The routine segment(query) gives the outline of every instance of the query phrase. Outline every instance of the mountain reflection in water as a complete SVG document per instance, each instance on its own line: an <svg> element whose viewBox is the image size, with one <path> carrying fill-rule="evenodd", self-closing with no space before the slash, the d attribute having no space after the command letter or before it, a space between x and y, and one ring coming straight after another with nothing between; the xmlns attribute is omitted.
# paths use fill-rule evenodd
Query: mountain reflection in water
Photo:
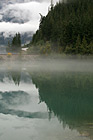
<svg viewBox="0 0 93 140"><path fill-rule="evenodd" d="M57 115L58 120L63 123L63 127L65 127L67 125L68 125L70 129L76 129L82 134L80 135L89 136L93 139L93 73L85 73L77 72L71 73L73 72L52 73L45 73L39 72L41 73L34 73L32 77L32 80L33 82L39 90L39 94L40 102L44 102L46 103L48 108L50 111L50 116L52 112L53 112L56 117ZM85 132L81 132L84 131L85 129Z"/></svg>
<svg viewBox="0 0 93 140"><path fill-rule="evenodd" d="M32 83L35 85L39 92L39 97L40 103L44 102L46 104L49 111L49 117L50 119L52 113L58 118L59 122L63 123L63 127L67 126L68 125L70 129L75 129L82 134L82 131L86 131L85 135L91 137L89 138L93 139L93 73L84 72L86 73L78 72L58 72L60 73L54 72L44 72L46 71L38 72L32 72L29 70L24 71L26 72L25 76L22 76L22 74L21 70L15 72L13 71L2 73L2 78L0 78L1 83L2 82L6 75L10 80L11 82L11 78L13 80L15 84L20 85L20 82L23 81L30 83ZM30 96L28 93L21 91L13 91L11 92L0 92L0 113L6 114L17 115L18 117L31 118L46 118L48 117L46 112L33 112L33 113L25 111L15 109L7 108L12 105L13 106L23 104L28 104L30 101Z"/></svg>

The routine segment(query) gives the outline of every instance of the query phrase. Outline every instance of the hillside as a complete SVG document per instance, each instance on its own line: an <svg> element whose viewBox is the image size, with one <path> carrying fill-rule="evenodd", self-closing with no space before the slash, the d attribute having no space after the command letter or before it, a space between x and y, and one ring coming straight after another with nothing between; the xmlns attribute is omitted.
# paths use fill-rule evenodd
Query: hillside
<svg viewBox="0 0 93 140"><path fill-rule="evenodd" d="M41 15L40 25L39 26L39 30L37 30L32 39L32 45L36 46L39 45L41 53L44 53L53 51L61 53L66 52L64 53L77 54L93 54L93 12L93 1L91 0L68 0L65 2L61 2L57 3L55 7L53 5L51 8L48 13L46 17Z"/></svg>

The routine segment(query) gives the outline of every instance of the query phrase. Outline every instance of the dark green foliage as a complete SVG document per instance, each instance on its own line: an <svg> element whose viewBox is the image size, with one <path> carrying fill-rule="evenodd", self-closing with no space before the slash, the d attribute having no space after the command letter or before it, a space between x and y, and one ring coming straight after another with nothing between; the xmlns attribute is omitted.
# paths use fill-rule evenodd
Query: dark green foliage
<svg viewBox="0 0 93 140"><path fill-rule="evenodd" d="M12 41L12 49L15 51L20 51L21 47L21 40L20 33L19 33L15 35Z"/></svg>
<svg viewBox="0 0 93 140"><path fill-rule="evenodd" d="M49 41L50 41L55 44L56 44L56 52L59 47L57 46L61 46L63 52L73 53L76 54L80 53L81 54L92 54L93 52L93 45L91 42L93 41L93 2L92 0L67 0L67 2L63 3L61 2L57 3L55 7L51 8L51 9L46 17L41 16L40 24L39 29L34 35L32 39L32 43L35 44L39 41L42 40L44 40L44 42ZM90 48L90 42L92 45ZM72 48L69 48L70 47Z"/></svg>
<svg viewBox="0 0 93 140"><path fill-rule="evenodd" d="M51 52L51 47L50 42L47 41L46 44L45 44L40 47L40 53L43 54L50 54Z"/></svg>
<svg viewBox="0 0 93 140"><path fill-rule="evenodd" d="M59 74L56 72L33 72L35 73L31 74L32 80L33 82L39 90L40 103L41 102L45 102L50 112L53 112L55 116L57 116L59 120L68 125L71 126L71 124L74 128L76 124L79 126L79 124L87 122L93 122L93 99L93 87L92 89L93 81L93 74L88 73L76 72L62 72Z"/></svg>
<svg viewBox="0 0 93 140"><path fill-rule="evenodd" d="M76 47L75 52L76 50L76 54L81 52L81 40L80 35L78 35L75 46Z"/></svg>
<svg viewBox="0 0 93 140"><path fill-rule="evenodd" d="M8 47L7 51L12 52L20 52L21 50L21 38L20 33L17 34L16 32L16 34L13 38L11 44L9 41L8 43Z"/></svg>

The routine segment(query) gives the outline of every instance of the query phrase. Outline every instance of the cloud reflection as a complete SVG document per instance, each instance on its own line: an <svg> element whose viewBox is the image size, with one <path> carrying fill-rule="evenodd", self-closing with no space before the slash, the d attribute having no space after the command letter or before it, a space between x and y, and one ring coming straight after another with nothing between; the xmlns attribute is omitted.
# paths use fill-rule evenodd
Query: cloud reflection
<svg viewBox="0 0 93 140"><path fill-rule="evenodd" d="M19 92L3 92L5 93L0 92L0 98L1 96L0 101L0 113L5 114L15 115L19 117L30 118L41 118L45 119L43 118L48 118L48 113L44 112L31 112L33 113L25 111L16 109L17 108L13 109L11 109L11 107L12 105L12 108L15 107L19 106L17 105L22 105L27 104L31 101L30 98L31 98L30 95L22 91L17 91Z"/></svg>

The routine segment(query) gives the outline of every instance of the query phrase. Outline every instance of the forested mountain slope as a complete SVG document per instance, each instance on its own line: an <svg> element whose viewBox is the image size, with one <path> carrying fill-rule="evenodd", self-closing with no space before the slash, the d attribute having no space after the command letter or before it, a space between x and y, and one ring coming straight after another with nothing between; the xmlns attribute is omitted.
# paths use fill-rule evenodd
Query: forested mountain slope
<svg viewBox="0 0 93 140"><path fill-rule="evenodd" d="M77 53L84 54L93 54L93 1L91 0L68 0L65 2L61 2L57 3L55 7L52 6L48 13L46 17L45 17L41 15L41 17L39 29L34 35L31 43L35 45L43 42L44 43L48 42L49 45L50 43L50 49L48 44L48 49L53 50L57 52L61 52L79 54Z"/></svg>

